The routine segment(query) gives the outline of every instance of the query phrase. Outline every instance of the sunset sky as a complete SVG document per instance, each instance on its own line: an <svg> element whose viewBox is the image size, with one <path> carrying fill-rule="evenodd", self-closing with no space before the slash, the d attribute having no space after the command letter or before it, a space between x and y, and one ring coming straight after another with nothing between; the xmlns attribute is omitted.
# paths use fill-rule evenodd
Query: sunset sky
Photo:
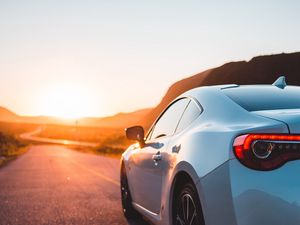
<svg viewBox="0 0 300 225"><path fill-rule="evenodd" d="M246 60L258 55L300 51L300 1L294 0L209 1L157 0L144 1L138 0L80 0L35 0L0 0L0 106L6 107L19 114L26 115L50 115L71 117L90 116L102 116L155 106L173 82L212 67L218 66L229 61Z"/></svg>

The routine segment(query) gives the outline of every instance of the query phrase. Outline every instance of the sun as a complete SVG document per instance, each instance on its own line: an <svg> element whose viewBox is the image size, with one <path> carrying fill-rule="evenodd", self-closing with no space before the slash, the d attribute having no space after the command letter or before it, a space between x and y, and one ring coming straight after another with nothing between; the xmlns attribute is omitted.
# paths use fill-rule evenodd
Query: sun
<svg viewBox="0 0 300 225"><path fill-rule="evenodd" d="M43 115L58 117L64 119L75 119L87 116L91 114L92 103L91 102L91 97L88 90L85 88L80 86L65 84L66 85L61 85L53 87L48 88L45 92L41 99L42 103L41 110Z"/></svg>

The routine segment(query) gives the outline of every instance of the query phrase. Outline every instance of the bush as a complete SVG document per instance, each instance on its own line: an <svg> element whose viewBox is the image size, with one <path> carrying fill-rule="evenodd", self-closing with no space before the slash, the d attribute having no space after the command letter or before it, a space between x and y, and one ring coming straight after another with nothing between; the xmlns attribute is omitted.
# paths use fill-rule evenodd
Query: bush
<svg viewBox="0 0 300 225"><path fill-rule="evenodd" d="M1 132L0 133L0 156L5 157L9 156L16 155L19 148L24 147L25 145L13 136L5 134Z"/></svg>
<svg viewBox="0 0 300 225"><path fill-rule="evenodd" d="M112 135L104 140L96 150L98 153L111 154L116 154L118 155L123 153L126 149L132 142L126 139L127 138L123 135Z"/></svg>

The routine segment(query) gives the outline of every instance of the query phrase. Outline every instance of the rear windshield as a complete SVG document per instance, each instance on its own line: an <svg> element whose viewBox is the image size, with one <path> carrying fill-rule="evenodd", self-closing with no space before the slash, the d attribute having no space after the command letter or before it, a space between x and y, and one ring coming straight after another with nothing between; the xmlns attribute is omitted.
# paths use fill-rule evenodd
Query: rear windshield
<svg viewBox="0 0 300 225"><path fill-rule="evenodd" d="M273 110L282 109L300 109L300 88L293 86L289 86L283 89L278 88L273 86L265 86L243 86L236 88L223 89L224 93L231 99L239 105L245 109L249 111Z"/></svg>

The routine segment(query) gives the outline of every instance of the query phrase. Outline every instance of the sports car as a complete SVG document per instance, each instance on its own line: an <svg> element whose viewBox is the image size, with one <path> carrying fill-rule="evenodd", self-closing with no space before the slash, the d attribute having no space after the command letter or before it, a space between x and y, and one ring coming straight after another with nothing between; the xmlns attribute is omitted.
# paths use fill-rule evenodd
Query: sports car
<svg viewBox="0 0 300 225"><path fill-rule="evenodd" d="M187 91L172 101L160 115L146 134L142 126L135 126L126 129L127 138L138 141L126 150L121 157L120 182L123 211L126 218L135 219L142 216L152 223L162 225L300 225L300 87L287 85L284 77L280 77L271 85L224 85L201 87Z"/></svg>

